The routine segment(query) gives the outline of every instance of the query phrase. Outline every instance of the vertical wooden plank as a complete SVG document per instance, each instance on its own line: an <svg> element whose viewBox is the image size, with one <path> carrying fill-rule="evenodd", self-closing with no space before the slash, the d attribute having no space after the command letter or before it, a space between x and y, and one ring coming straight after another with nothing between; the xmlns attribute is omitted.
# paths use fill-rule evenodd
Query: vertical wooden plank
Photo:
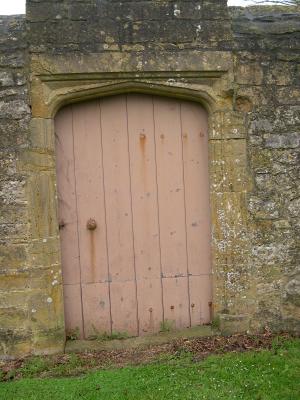
<svg viewBox="0 0 300 400"><path fill-rule="evenodd" d="M170 323L170 327L176 329L181 329L186 328L190 326L189 306L188 285L188 279L185 277L181 277L177 278L167 278L163 279L164 303L165 308L164 312L165 324L168 326Z"/></svg>
<svg viewBox="0 0 300 400"><path fill-rule="evenodd" d="M63 288L64 298L64 310L66 335L69 336L75 334L79 332L80 338L83 338L83 331L82 314L81 310L82 306L81 295L81 284L64 284Z"/></svg>
<svg viewBox="0 0 300 400"><path fill-rule="evenodd" d="M154 105L155 134L156 148L157 174L161 253L161 258L163 281L164 315L166 319L171 312L166 303L165 298L171 299L169 290L177 296L179 296L179 282L180 282L181 298L186 299L188 296L188 282L186 236L185 213L182 149L180 110L180 103L176 100L170 99L154 98ZM179 325L186 325L189 319L189 308L187 302L183 299L181 306L176 309L176 316ZM182 277L181 281L167 279L167 278ZM175 315L174 311L171 315Z"/></svg>
<svg viewBox="0 0 300 400"><path fill-rule="evenodd" d="M57 115L55 119L55 137L57 181L58 203L58 217L61 225L60 234L61 247L62 267L64 290L65 316L65 324L67 332L71 332L78 328L82 339L83 335L82 305L81 298L81 280L80 265L78 243L77 218L75 181L74 168L73 140L72 121L72 107L70 106L61 110Z"/></svg>
<svg viewBox="0 0 300 400"><path fill-rule="evenodd" d="M156 279L142 279L137 281L138 297L139 323L139 335L153 334L160 331L162 322L164 318L163 316L162 295L162 283L160 278Z"/></svg>
<svg viewBox="0 0 300 400"><path fill-rule="evenodd" d="M103 155L104 181L106 200L107 235L109 268L109 275L111 282L111 309L113 328L114 330L118 329L123 325L119 325L121 320L131 334L138 334L137 311L135 273L134 256L131 193L129 163L127 123L126 96L118 96L105 99L100 101L101 111L102 141ZM126 287L131 291L126 294L124 291Z"/></svg>
<svg viewBox="0 0 300 400"><path fill-rule="evenodd" d="M75 169L77 201L78 215L79 246L80 250L81 278L83 283L91 283L107 281L108 277L105 213L102 162L101 139L100 110L99 100L96 101L73 105L73 121L74 143ZM89 219L96 220L97 226L95 230L87 230L87 223Z"/></svg>
<svg viewBox="0 0 300 400"><path fill-rule="evenodd" d="M134 280L129 281L113 281L111 284L111 303L112 325L112 333L125 333L131 336L138 336L137 314L136 293L136 284Z"/></svg>
<svg viewBox="0 0 300 400"><path fill-rule="evenodd" d="M76 197L75 185L74 166L73 141L72 122L72 106L63 109L58 113L55 119L55 131L56 161L57 181L58 203L58 214L59 222L63 223L60 230L60 236L62 252L63 278L64 284L71 284L80 283L80 271L78 243L77 220Z"/></svg>
<svg viewBox="0 0 300 400"><path fill-rule="evenodd" d="M180 104L177 100L160 98L154 97L154 104L155 131L156 149L159 211L162 268L163 277L183 276L187 276L186 230L185 223L184 188L183 179L182 147L181 134L180 109Z"/></svg>
<svg viewBox="0 0 300 400"><path fill-rule="evenodd" d="M189 284L190 294L191 316L192 326L204 324L211 322L211 308L209 304L212 300L212 290L211 275L201 275L199 276L191 276Z"/></svg>
<svg viewBox="0 0 300 400"><path fill-rule="evenodd" d="M154 126L152 97L140 95L128 95L127 105L130 160L130 168L132 192L133 226L135 250L136 268L137 279L150 278L160 278L160 257L159 238L158 215L156 174L155 155Z"/></svg>
<svg viewBox="0 0 300 400"><path fill-rule="evenodd" d="M84 318L85 332L85 336L87 339L92 336L97 336L103 334L110 334L111 332L110 310L109 291L109 287L108 283L91 283L87 284L82 284L82 297Z"/></svg>
<svg viewBox="0 0 300 400"><path fill-rule="evenodd" d="M211 281L210 277L211 265L210 238L210 217L209 194L208 151L208 137L207 116L205 111L196 104L192 103L182 102L181 107L182 134L183 146L184 173L186 208L187 241L188 257L188 267L190 275L189 280L191 320L192 325L204 324L210 322L211 312L209 304L211 300Z"/></svg>
<svg viewBox="0 0 300 400"><path fill-rule="evenodd" d="M210 242L210 216L209 193L208 151L208 139L207 116L205 111L198 104L186 102L181 102L181 109L182 130L183 150L184 172L186 208L187 240L189 269L189 273L193 275L206 274L210 273L211 265Z"/></svg>
<svg viewBox="0 0 300 400"><path fill-rule="evenodd" d="M159 329L159 325L162 318L162 298L161 275L157 194L154 129L153 101L151 96L137 95L127 95L128 128L131 184L133 189L132 194L133 228L137 284L138 304L138 315L140 327L140 335L149 332L153 332L154 327ZM150 278L151 282L147 282Z"/></svg>

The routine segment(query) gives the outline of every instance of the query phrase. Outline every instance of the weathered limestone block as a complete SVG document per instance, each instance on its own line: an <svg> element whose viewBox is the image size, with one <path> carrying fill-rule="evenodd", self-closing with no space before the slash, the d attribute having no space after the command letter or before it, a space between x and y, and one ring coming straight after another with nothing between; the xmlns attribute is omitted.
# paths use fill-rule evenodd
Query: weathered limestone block
<svg viewBox="0 0 300 400"><path fill-rule="evenodd" d="M119 2L118 6L113 2L106 1L100 2L94 0L83 3L69 2L66 8L61 2L50 3L50 12L46 13L45 2L28 2L28 20L30 24L30 38L31 50L35 52L49 52L58 53L76 50L84 52L101 52L101 43L149 43L154 42L171 44L175 47L180 43L190 43L194 42L204 48L218 47L222 43L231 42L230 25L225 1L188 1L170 2L142 1ZM223 24L218 24L221 17Z"/></svg>
<svg viewBox="0 0 300 400"><path fill-rule="evenodd" d="M262 84L263 78L263 69L259 62L251 61L247 60L243 63L239 62L236 67L236 71L237 83L243 85L258 85Z"/></svg>
<svg viewBox="0 0 300 400"><path fill-rule="evenodd" d="M25 307L21 305L19 306L8 306L2 305L0 311L0 316L1 326L5 327L6 330L10 330L19 329L26 330L29 328L28 323L28 311L26 305ZM23 300L22 304L24 304L24 293L22 293L22 296Z"/></svg>
<svg viewBox="0 0 300 400"><path fill-rule="evenodd" d="M249 237L247 229L246 197L244 193L226 192L228 193L216 193L212 194L211 199L212 214L213 218L212 222L213 232L213 240L212 244L213 248L213 255L218 261L218 265L224 265L236 263L237 267L246 262L249 250Z"/></svg>
<svg viewBox="0 0 300 400"><path fill-rule="evenodd" d="M33 239L30 244L29 251L29 261L31 266L41 268L41 267L51 269L48 275L46 271L41 271L41 276L45 273L45 283L50 279L52 274L57 275L57 273L56 269L60 266L60 256L59 252L60 248L59 239L58 235L53 237L49 237L45 240L46 239ZM57 280L57 276L52 279ZM59 271L58 275L62 275ZM55 270L55 272L52 271Z"/></svg>
<svg viewBox="0 0 300 400"><path fill-rule="evenodd" d="M258 198L253 197L249 199L249 211L255 218L260 219L265 219L269 220L274 219L278 219L280 216L280 210L279 212L280 205L276 201L268 199L262 200L264 199Z"/></svg>
<svg viewBox="0 0 300 400"><path fill-rule="evenodd" d="M18 268L24 261L27 255L26 252L26 245L22 244L15 244L17 245L12 244L8 246L7 247L7 243L4 245L0 245L0 259L1 271L7 271L7 272L12 269Z"/></svg>
<svg viewBox="0 0 300 400"><path fill-rule="evenodd" d="M55 180L55 176L47 173L40 173L38 174L33 174L28 181L28 195L30 207L31 233L32 239L37 239L48 242L47 241L49 237L57 236L58 232L58 225L56 219L54 220L56 216L56 201Z"/></svg>
<svg viewBox="0 0 300 400"><path fill-rule="evenodd" d="M211 139L238 139L245 138L246 134L245 114L243 112L233 111L222 111L214 113L213 125L211 127Z"/></svg>
<svg viewBox="0 0 300 400"><path fill-rule="evenodd" d="M298 217L299 219L300 213L300 198L296 198L289 203L288 210L292 218L293 217Z"/></svg>
<svg viewBox="0 0 300 400"><path fill-rule="evenodd" d="M63 319L64 318L62 296L62 285L58 283L51 286L45 290L44 288L40 289L31 290L28 294L28 306L30 322L31 327L33 330L44 331L56 329L63 329L64 324Z"/></svg>
<svg viewBox="0 0 300 400"><path fill-rule="evenodd" d="M54 152L54 127L52 121L49 119L32 118L30 124L30 135L29 139L32 148L36 149L40 149L45 151Z"/></svg>
<svg viewBox="0 0 300 400"><path fill-rule="evenodd" d="M264 83L269 84L281 86L292 85L296 85L299 80L299 71L296 71L298 67L296 63L278 61L270 63L264 68Z"/></svg>
<svg viewBox="0 0 300 400"><path fill-rule="evenodd" d="M249 186L249 179L247 169L246 141L242 139L235 139L226 141L220 140L212 140L210 146L210 155L211 163L210 167L211 175L211 188L213 192L239 192L246 191Z"/></svg>
<svg viewBox="0 0 300 400"><path fill-rule="evenodd" d="M148 71L153 73L158 72L178 71L178 75L180 78L180 72L185 71L193 72L212 71L230 71L232 67L232 53L218 50L214 51L199 51L183 49L177 53L173 49L166 51L149 51L148 59L135 52L130 53L124 52L109 52L96 54L92 53L86 55L81 53L75 53L67 56L46 54L45 55L33 54L31 60L31 67L34 71L36 75L53 74L92 73L110 73L108 74L120 73L115 78L120 77L127 72L135 72L138 79L138 72Z"/></svg>
<svg viewBox="0 0 300 400"><path fill-rule="evenodd" d="M226 335L230 335L234 333L247 333L249 330L249 319L248 315L233 315L235 316L224 314L220 314L220 328L223 334Z"/></svg>
<svg viewBox="0 0 300 400"><path fill-rule="evenodd" d="M300 275L298 275L288 282L285 288L287 300L292 303L296 305L296 306L300 306Z"/></svg>
<svg viewBox="0 0 300 400"><path fill-rule="evenodd" d="M0 118L17 119L21 118L25 116L29 113L29 108L25 101L19 100L14 100L10 101L0 101Z"/></svg>
<svg viewBox="0 0 300 400"><path fill-rule="evenodd" d="M7 164L8 162L16 164L15 150L15 146L26 147L28 144L27 139L27 135L29 115L24 117L26 118L10 120L6 118L1 120L0 126L1 144L1 152L3 155L0 159L0 168L2 168L2 163ZM10 173L12 168L9 168Z"/></svg>
<svg viewBox="0 0 300 400"><path fill-rule="evenodd" d="M280 104L291 105L295 105L299 104L300 92L300 88L294 87L290 87L278 88L277 93L277 99L279 103Z"/></svg>
<svg viewBox="0 0 300 400"><path fill-rule="evenodd" d="M1 71L0 74L0 87L12 86L14 85L14 81L12 73L8 71Z"/></svg>

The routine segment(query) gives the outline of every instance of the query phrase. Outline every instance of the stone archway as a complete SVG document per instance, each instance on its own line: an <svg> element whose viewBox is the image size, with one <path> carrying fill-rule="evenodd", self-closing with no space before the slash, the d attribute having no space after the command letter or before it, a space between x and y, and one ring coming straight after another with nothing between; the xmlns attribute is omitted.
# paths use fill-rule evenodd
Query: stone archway
<svg viewBox="0 0 300 400"><path fill-rule="evenodd" d="M43 244L43 254L47 252L52 255L46 259L47 271L52 270L56 285L45 288L45 301L47 305L47 315L51 315L49 326L55 326L55 332L64 332L63 319L63 293L60 279L55 278L61 275L61 248L59 242L57 212L55 201L57 193L54 183L56 179L54 152L54 118L57 111L65 105L123 93L140 93L170 97L198 102L205 107L209 115L208 143L209 153L210 200L211 210L212 232L211 250L212 256L212 319L220 317L227 323L227 309L236 295L236 286L229 287L226 280L228 276L236 276L242 258L242 263L247 263L249 250L247 210L247 193L250 184L247 172L247 159L244 114L234 111L232 99L224 95L223 89L228 77L223 70L209 72L209 77L206 71L186 72L155 72L97 73L75 73L85 68L81 65L72 65L71 72L63 73L54 62L49 73L50 63L45 70L41 64L32 80L32 110L31 135L34 147L26 157L34 157L36 151L40 160L48 163L52 160L47 171L40 173L28 183L28 193L34 193L41 188L47 211L47 220L51 221L51 232L47 223L40 219L34 210L32 216L32 234L44 241L44 237L50 237ZM236 331L242 319L242 330L247 322L247 311L241 302L236 316L232 315L228 323ZM60 348L64 342L64 334L56 334L54 343L50 337L51 346ZM36 200L33 195L29 200L29 208L36 210ZM85 63L88 72L88 59ZM53 300L50 304L48 298Z"/></svg>

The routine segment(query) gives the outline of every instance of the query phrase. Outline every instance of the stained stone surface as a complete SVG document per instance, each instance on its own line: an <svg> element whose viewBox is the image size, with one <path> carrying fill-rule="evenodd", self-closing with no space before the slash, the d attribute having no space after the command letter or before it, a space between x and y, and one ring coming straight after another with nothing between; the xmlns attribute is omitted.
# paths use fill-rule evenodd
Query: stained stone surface
<svg viewBox="0 0 300 400"><path fill-rule="evenodd" d="M96 75L112 83L125 81L137 73L136 82L148 83L209 93L216 105L210 116L210 162L212 214L213 298L214 321L225 333L262 330L267 324L273 330L300 331L300 187L299 183L300 113L300 10L294 7L266 6L228 9L224 0L163 1L27 0L27 16L0 17L0 309L0 353L3 358L30 353L49 353L63 350L65 341L59 241L56 214L56 189L53 121L50 114L52 93L70 94L79 81L66 84L77 73L81 73L81 79ZM97 77L85 85L98 84ZM52 81L58 73L61 81Z"/></svg>

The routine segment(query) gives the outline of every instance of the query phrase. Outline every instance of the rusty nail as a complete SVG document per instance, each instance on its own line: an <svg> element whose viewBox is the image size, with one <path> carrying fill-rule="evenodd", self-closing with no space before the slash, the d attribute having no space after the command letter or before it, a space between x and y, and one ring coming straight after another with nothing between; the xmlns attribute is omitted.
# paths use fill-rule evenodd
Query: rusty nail
<svg viewBox="0 0 300 400"><path fill-rule="evenodd" d="M140 138L143 139L147 136L146 135L142 133L140 133Z"/></svg>
<svg viewBox="0 0 300 400"><path fill-rule="evenodd" d="M191 307L194 308L195 306L194 302L193 304L192 302Z"/></svg>
<svg viewBox="0 0 300 400"><path fill-rule="evenodd" d="M153 310L152 307L150 307L149 310L150 314Z"/></svg>
<svg viewBox="0 0 300 400"><path fill-rule="evenodd" d="M59 230L65 227L65 223L64 220L61 220L59 223Z"/></svg>
<svg viewBox="0 0 300 400"><path fill-rule="evenodd" d="M173 310L175 308L174 305L171 305L170 309Z"/></svg>

